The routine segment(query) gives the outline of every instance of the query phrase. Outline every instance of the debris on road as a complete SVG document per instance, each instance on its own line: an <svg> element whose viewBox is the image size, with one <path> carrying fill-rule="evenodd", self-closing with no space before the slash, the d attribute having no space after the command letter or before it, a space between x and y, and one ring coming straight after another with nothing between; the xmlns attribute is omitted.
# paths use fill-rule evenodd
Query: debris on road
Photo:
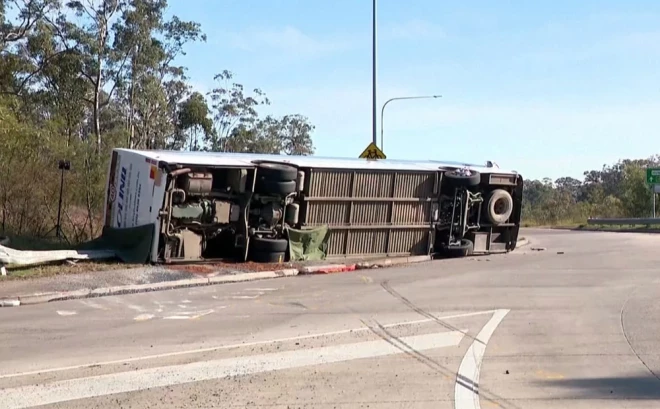
<svg viewBox="0 0 660 409"><path fill-rule="evenodd" d="M0 299L0 307L13 307L20 306L20 300L16 299Z"/></svg>
<svg viewBox="0 0 660 409"><path fill-rule="evenodd" d="M106 260L116 258L114 251L96 250L87 250L83 251L73 250L60 250L30 251L16 250L0 245L0 265L19 266L29 266L49 263L57 261L74 260Z"/></svg>
<svg viewBox="0 0 660 409"><path fill-rule="evenodd" d="M548 249L544 247L531 247L530 249L533 251L545 251Z"/></svg>

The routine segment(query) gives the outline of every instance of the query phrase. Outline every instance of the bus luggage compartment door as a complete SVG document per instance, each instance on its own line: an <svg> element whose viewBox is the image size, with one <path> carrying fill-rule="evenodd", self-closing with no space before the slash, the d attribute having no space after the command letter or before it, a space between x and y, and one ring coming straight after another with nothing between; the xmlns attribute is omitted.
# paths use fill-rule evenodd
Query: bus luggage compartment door
<svg viewBox="0 0 660 409"><path fill-rule="evenodd" d="M328 257L341 257L365 255L399 256L404 255L428 255L433 247L435 217L437 217L437 193L439 182L439 172L348 170L313 169L308 171L301 210L301 225L311 227L327 224L331 232Z"/></svg>

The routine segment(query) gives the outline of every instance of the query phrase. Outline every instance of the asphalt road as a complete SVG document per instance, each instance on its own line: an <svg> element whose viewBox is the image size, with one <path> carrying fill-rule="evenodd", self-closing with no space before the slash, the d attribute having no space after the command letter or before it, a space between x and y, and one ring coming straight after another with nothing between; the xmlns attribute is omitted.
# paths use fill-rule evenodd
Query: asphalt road
<svg viewBox="0 0 660 409"><path fill-rule="evenodd" d="M507 255L438 261L406 267L319 276L308 276L180 290L61 302L0 310L0 408L50 407L57 408L368 408L660 408L660 296L659 235L526 230L532 245Z"/></svg>

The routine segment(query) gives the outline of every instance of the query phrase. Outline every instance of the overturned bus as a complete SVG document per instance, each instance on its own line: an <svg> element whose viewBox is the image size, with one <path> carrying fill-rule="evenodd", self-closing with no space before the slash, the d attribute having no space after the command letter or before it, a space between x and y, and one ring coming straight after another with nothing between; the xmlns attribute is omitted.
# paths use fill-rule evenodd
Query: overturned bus
<svg viewBox="0 0 660 409"><path fill-rule="evenodd" d="M119 229L151 225L153 233L150 237L150 261L165 263L229 258L265 262L300 259L311 239L305 239L305 232L322 231L321 249L324 257L333 258L371 255L388 256L440 254L450 256L507 252L516 248L520 224L523 178L516 172L502 170L490 162L484 166L437 161L376 160L204 152L146 151L114 149L108 176L105 217L105 227ZM292 239L296 236L296 252L292 251Z"/></svg>

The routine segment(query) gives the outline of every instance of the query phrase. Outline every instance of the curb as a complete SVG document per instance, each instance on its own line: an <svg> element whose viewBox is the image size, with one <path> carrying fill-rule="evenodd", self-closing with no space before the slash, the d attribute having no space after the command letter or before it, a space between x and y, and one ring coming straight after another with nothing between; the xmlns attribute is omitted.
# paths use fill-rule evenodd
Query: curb
<svg viewBox="0 0 660 409"><path fill-rule="evenodd" d="M70 291L42 293L4 298L0 298L0 307L15 307L23 305L32 305L50 302L117 295L167 290L211 285L288 277L299 275L328 274L354 271L356 270L382 268L397 265L432 261L432 256L427 255L421 256L393 257L358 263L312 266L304 267L300 269L285 269L272 271L243 273L200 278L187 279L165 282L94 288L96 289L82 289Z"/></svg>
<svg viewBox="0 0 660 409"><path fill-rule="evenodd" d="M23 305L32 305L50 302L57 301L98 297L157 291L213 285L228 283L241 282L284 277L289 277L298 275L299 271L295 269L285 269L273 271L244 273L204 278L197 278L155 283L106 287L102 287L94 289L82 289L70 291L56 292L35 294L8 298L0 298L0 307L17 307Z"/></svg>
<svg viewBox="0 0 660 409"><path fill-rule="evenodd" d="M300 274L308 275L311 274L325 274L345 272L351 271L355 271L357 267L357 264L333 264L331 265L324 265L303 267L300 271Z"/></svg>
<svg viewBox="0 0 660 409"><path fill-rule="evenodd" d="M387 267L396 265L416 263L430 261L432 260L432 256L428 255L423 255L421 256L396 257L386 258L363 262L346 264L338 264L315 266L303 267L300 271L300 275L322 274L326 274L346 272L365 269L370 269Z"/></svg>
<svg viewBox="0 0 660 409"><path fill-rule="evenodd" d="M421 256L412 256L380 259L372 261L363 262L357 264L357 269L369 269L380 268L404 264L411 264L423 262L432 261L433 257L429 255L423 255Z"/></svg>

